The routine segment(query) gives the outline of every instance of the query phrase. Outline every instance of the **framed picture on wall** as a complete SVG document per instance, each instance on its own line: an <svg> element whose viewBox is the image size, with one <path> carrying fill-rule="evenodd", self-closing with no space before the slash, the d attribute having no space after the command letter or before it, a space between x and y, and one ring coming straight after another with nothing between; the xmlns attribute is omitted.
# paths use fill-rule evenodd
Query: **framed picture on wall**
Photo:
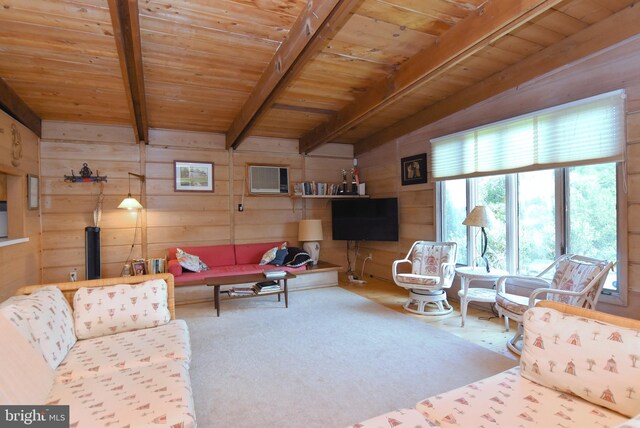
<svg viewBox="0 0 640 428"><path fill-rule="evenodd" d="M410 185L422 183L427 183L427 160L426 153L407 157L401 159L402 185Z"/></svg>
<svg viewBox="0 0 640 428"><path fill-rule="evenodd" d="M175 191L210 192L214 192L214 164L210 162L203 162L174 161L174 179Z"/></svg>
<svg viewBox="0 0 640 428"><path fill-rule="evenodd" d="M27 174L27 193L28 209L34 210L39 208L39 176L30 174Z"/></svg>

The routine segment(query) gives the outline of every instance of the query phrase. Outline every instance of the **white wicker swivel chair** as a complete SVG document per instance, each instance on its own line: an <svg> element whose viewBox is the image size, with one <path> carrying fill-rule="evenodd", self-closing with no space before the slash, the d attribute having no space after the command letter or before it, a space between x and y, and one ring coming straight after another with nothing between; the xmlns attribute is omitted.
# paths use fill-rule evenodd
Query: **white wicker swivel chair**
<svg viewBox="0 0 640 428"><path fill-rule="evenodd" d="M453 242L416 241L413 245L404 259L394 261L392 268L393 281L399 286L409 290L409 300L403 305L404 309L410 312L423 315L443 315L451 313L453 309L448 303L445 289L451 287L455 273L455 268L457 253L457 244ZM403 273L398 271L398 266L405 263L411 265L411 273Z"/></svg>
<svg viewBox="0 0 640 428"><path fill-rule="evenodd" d="M588 309L595 309L597 303L609 271L613 266L612 262L575 255L567 254L558 258L548 267L535 277L510 275L499 278L497 284L496 306L500 316L504 316L506 329L509 330L508 318L515 320L518 325L516 333L506 344L509 349L519 355L521 351L517 344L522 339L523 331L523 313L540 300L550 300ZM513 291L514 287L518 287L522 290L536 288L527 296L509 293L508 291ZM554 271L552 279L542 277Z"/></svg>

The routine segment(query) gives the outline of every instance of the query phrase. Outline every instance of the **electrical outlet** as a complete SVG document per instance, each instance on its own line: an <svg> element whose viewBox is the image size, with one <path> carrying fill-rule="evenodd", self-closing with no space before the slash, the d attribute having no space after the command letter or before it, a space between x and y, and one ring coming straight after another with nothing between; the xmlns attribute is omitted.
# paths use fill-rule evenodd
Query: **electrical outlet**
<svg viewBox="0 0 640 428"><path fill-rule="evenodd" d="M75 270L71 271L70 270L69 275L70 281L74 282L77 281L77 271Z"/></svg>
<svg viewBox="0 0 640 428"><path fill-rule="evenodd" d="M371 261L373 259L372 254L370 251L368 257Z"/></svg>

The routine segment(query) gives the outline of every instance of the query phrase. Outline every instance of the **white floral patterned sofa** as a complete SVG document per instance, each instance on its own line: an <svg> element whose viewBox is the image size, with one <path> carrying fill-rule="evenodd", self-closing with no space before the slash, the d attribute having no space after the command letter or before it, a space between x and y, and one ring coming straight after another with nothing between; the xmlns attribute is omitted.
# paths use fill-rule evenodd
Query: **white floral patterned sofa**
<svg viewBox="0 0 640 428"><path fill-rule="evenodd" d="M0 304L0 403L30 405L70 405L70 427L196 427L189 372L191 353L189 335L186 322L175 319L172 274L141 276L24 287L18 290L17 295Z"/></svg>
<svg viewBox="0 0 640 428"><path fill-rule="evenodd" d="M573 427L577 428L596 427L640 427L640 321L623 318L545 300L524 314L524 340L520 366L468 385L424 399L413 409L401 409L355 424L354 428L405 427Z"/></svg>

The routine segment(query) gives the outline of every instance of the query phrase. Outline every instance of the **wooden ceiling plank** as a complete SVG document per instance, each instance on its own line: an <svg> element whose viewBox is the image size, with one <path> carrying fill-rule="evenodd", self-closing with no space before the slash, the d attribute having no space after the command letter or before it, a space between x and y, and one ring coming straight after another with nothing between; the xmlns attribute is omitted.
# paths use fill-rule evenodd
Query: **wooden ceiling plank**
<svg viewBox="0 0 640 428"><path fill-rule="evenodd" d="M276 98L302 69L305 63L324 47L328 39L334 36L347 21L362 0L309 0L305 8L298 18L289 32L288 38L281 44L245 103L233 121L226 134L226 147L235 149L241 142L261 115L274 103Z"/></svg>
<svg viewBox="0 0 640 428"><path fill-rule="evenodd" d="M561 0L521 0L517 1L492 1L454 26L440 37L438 43L431 48L423 50L401 65L397 71L374 85L353 103L348 105L329 120L302 137L300 141L300 151L306 153L328 142L408 93L429 78L442 74L457 62L472 55L497 39L556 5Z"/></svg>
<svg viewBox="0 0 640 428"><path fill-rule="evenodd" d="M40 138L42 133L41 119L18 95L5 81L4 79L0 78L0 108L20 122L33 132Z"/></svg>
<svg viewBox="0 0 640 428"><path fill-rule="evenodd" d="M640 28L637 23L640 19L640 4L635 4L624 9L614 15L567 38L562 41L532 55L502 71L493 75L473 86L467 88L417 113L398 122L394 125L361 140L355 145L355 153L360 154L414 131L517 86L600 51L639 34Z"/></svg>
<svg viewBox="0 0 640 428"><path fill-rule="evenodd" d="M137 141L143 141L148 145L149 129L143 71L138 4L138 0L108 0L117 49L128 102Z"/></svg>

